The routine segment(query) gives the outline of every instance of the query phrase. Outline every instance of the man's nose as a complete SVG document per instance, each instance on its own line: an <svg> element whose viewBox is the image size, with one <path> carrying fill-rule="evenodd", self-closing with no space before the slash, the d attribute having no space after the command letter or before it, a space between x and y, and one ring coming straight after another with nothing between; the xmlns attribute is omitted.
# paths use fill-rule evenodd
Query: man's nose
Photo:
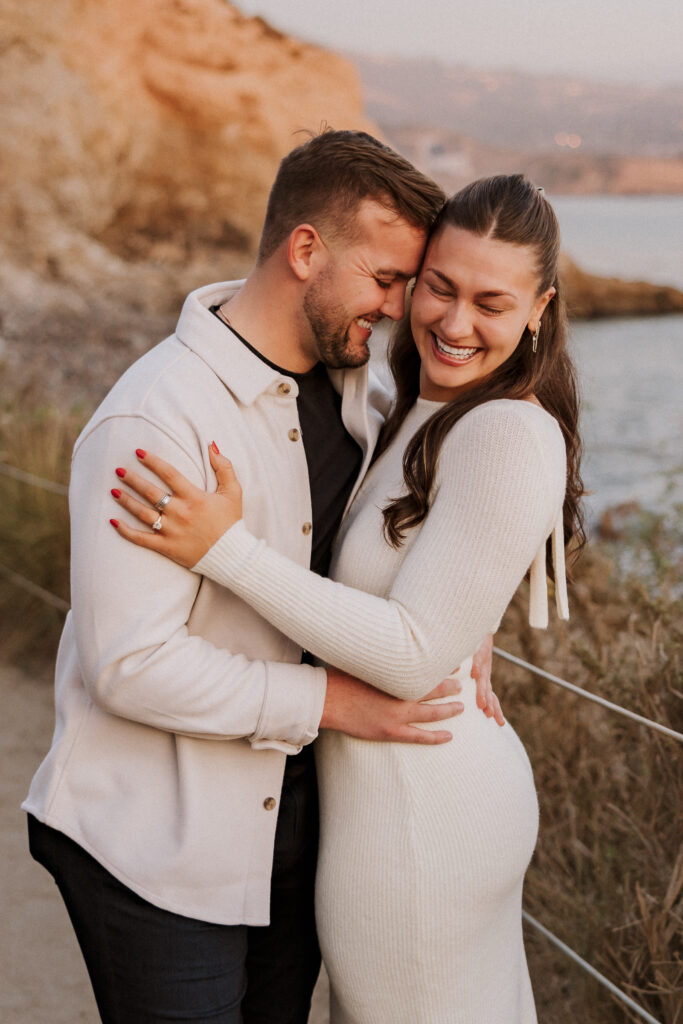
<svg viewBox="0 0 683 1024"><path fill-rule="evenodd" d="M405 303L406 281L394 281L387 292L386 298L381 308L381 312L386 316L395 321L399 320L403 316L405 309Z"/></svg>

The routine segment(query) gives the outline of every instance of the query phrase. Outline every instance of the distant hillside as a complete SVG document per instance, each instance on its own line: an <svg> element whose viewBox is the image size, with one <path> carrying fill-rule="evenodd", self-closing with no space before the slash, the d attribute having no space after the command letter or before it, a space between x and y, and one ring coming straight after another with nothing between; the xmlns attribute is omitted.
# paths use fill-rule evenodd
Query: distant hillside
<svg viewBox="0 0 683 1024"><path fill-rule="evenodd" d="M545 151L558 148L557 135L569 150L578 136L582 153L631 156L683 157L683 86L655 87L604 83L563 76L545 76L512 72L482 72L459 65L448 66L432 61L395 58L353 56L364 83L367 114L388 129L408 125L432 126L459 133L486 145L521 150Z"/></svg>
<svg viewBox="0 0 683 1024"><path fill-rule="evenodd" d="M683 86L649 88L596 82L557 76L537 76L515 72L489 73L427 61L362 56L354 59L363 79L367 115L377 121L394 146L451 192L473 178L490 174L522 171L556 194L683 194Z"/></svg>

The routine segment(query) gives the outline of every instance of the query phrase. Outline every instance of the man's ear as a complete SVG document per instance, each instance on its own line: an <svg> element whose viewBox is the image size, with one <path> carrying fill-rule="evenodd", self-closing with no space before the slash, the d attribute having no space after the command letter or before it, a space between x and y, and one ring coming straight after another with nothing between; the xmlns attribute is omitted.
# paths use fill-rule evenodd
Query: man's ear
<svg viewBox="0 0 683 1024"><path fill-rule="evenodd" d="M290 267L295 275L302 281L307 280L319 263L320 259L325 256L327 250L318 233L312 225L305 223L296 227L290 234L287 245L287 259Z"/></svg>

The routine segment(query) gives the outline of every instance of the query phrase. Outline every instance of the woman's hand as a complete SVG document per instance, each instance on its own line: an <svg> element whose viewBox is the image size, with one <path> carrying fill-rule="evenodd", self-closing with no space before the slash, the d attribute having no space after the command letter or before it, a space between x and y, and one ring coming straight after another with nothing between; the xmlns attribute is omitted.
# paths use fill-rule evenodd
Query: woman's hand
<svg viewBox="0 0 683 1024"><path fill-rule="evenodd" d="M111 493L115 501L151 529L137 530L116 519L109 520L122 536L136 545L157 551L185 567L192 568L224 533L242 517L242 490L230 462L220 454L214 441L209 447L209 458L217 479L218 487L215 493L205 492L196 487L171 465L160 458L141 449L135 451L139 460L168 486L160 488L138 473L120 468L116 470L117 476L143 500L139 500L119 488L113 488ZM163 500L168 494L171 499L164 504ZM164 511L157 510L160 502Z"/></svg>
<svg viewBox="0 0 683 1024"><path fill-rule="evenodd" d="M493 717L499 726L503 726L505 722L499 700L493 691L491 682L493 647L493 635L488 635L473 656L471 675L475 681L477 689L476 702L478 706L488 718Z"/></svg>

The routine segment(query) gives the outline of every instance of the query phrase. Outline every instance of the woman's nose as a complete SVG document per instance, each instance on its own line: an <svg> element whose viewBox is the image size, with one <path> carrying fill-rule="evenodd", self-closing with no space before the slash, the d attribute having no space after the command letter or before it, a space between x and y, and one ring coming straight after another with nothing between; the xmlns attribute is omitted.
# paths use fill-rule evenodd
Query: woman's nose
<svg viewBox="0 0 683 1024"><path fill-rule="evenodd" d="M463 337L468 337L472 332L472 318L471 311L465 302L458 300L449 303L442 317L441 326L444 333L448 338L455 339Z"/></svg>

